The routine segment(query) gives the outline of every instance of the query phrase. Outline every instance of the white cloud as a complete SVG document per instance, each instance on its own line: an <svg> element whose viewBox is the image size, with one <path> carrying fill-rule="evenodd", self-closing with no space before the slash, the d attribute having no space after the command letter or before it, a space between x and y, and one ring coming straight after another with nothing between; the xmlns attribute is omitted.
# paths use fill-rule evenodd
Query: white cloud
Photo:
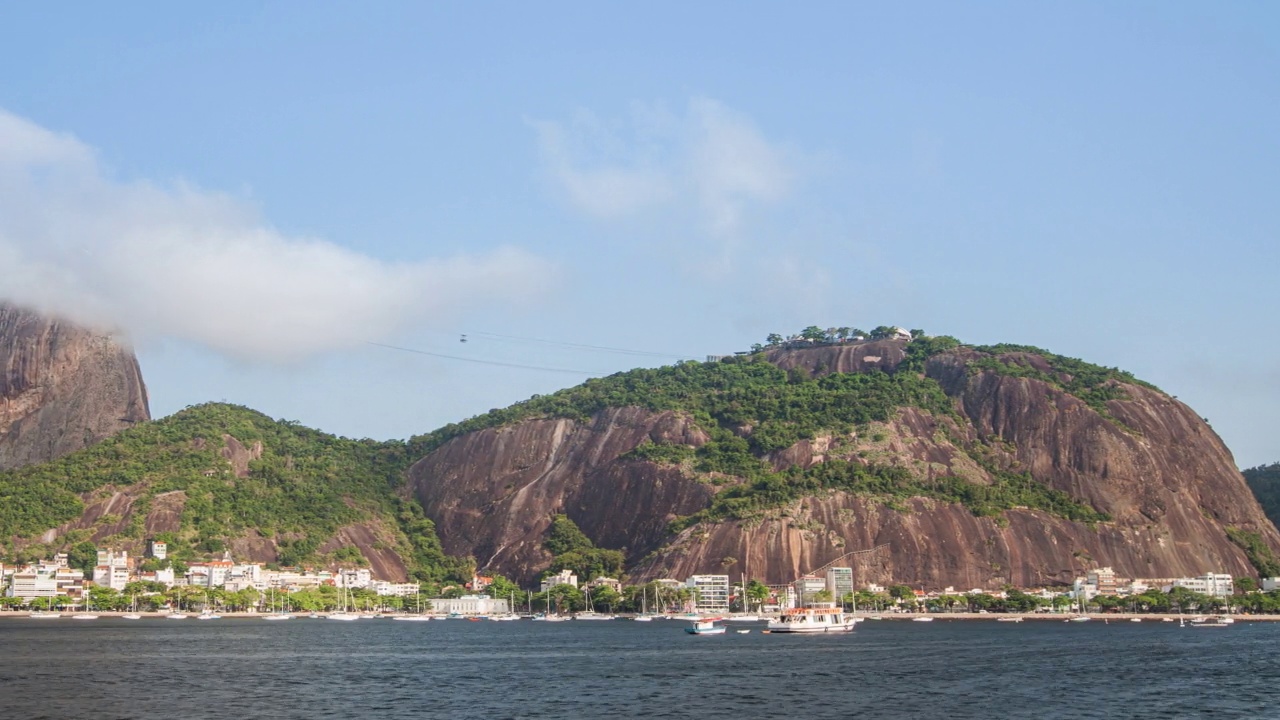
<svg viewBox="0 0 1280 720"><path fill-rule="evenodd" d="M692 209L701 224L701 232L720 243L740 231L746 211L754 205L768 205L782 200L789 192L796 176L793 159L783 147L767 140L749 119L713 100L694 98L683 116L675 116L658 106L634 105L624 134L610 128L589 112L580 111L568 125L544 121L534 123L548 172L571 204L590 215L607 219L625 218L644 212L678 212Z"/></svg>
<svg viewBox="0 0 1280 720"><path fill-rule="evenodd" d="M91 149L71 136L56 134L0 109L0 298L96 325L122 328L136 336L161 336L193 341L236 358L288 361L384 338L411 324L444 318L475 302L523 302L547 288L556 274L548 262L508 246L480 256L461 256L408 263L387 263L319 239L286 236L263 222L248 202L179 184L163 186L145 182L121 183L106 177Z"/></svg>

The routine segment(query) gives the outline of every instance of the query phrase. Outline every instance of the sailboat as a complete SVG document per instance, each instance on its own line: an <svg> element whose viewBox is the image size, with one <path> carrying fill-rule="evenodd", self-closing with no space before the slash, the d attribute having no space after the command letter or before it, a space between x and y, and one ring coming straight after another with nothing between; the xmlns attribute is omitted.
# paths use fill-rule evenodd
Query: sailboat
<svg viewBox="0 0 1280 720"><path fill-rule="evenodd" d="M99 616L90 612L91 606L91 599L87 589L84 594L85 606L85 611L82 613L78 613L71 616L71 619L76 620L95 620L99 618Z"/></svg>
<svg viewBox="0 0 1280 720"><path fill-rule="evenodd" d="M647 588L642 586L642 612L634 618L635 621L640 622L651 622L655 617L647 611Z"/></svg>
<svg viewBox="0 0 1280 720"><path fill-rule="evenodd" d="M398 615L392 619L398 621L419 622L425 622L431 620L430 616L424 614L421 604L421 598L420 593L415 595L416 601L416 614L408 615Z"/></svg>
<svg viewBox="0 0 1280 720"><path fill-rule="evenodd" d="M131 602L130 612L123 615L121 617L126 620L139 620L143 617L137 613L137 596L133 594Z"/></svg>
<svg viewBox="0 0 1280 720"><path fill-rule="evenodd" d="M596 612L590 598L590 591L588 588L585 592L585 603L587 609L574 615L576 620L611 620L615 619L615 615Z"/></svg>
<svg viewBox="0 0 1280 720"><path fill-rule="evenodd" d="M275 604L274 599L275 593L273 589L271 599L269 602L271 612L263 617L264 620L273 621L288 620L293 619L292 616L284 612L284 602L282 599L279 612L275 611Z"/></svg>
<svg viewBox="0 0 1280 720"><path fill-rule="evenodd" d="M347 612L347 590L344 584L342 599L342 607L339 612L331 613L327 616L327 619L341 621L354 621L360 618L359 614Z"/></svg>
<svg viewBox="0 0 1280 720"><path fill-rule="evenodd" d="M205 604L201 612L197 617L198 620L212 620L221 619L221 616L213 612L210 608L210 599L208 593L206 592Z"/></svg>

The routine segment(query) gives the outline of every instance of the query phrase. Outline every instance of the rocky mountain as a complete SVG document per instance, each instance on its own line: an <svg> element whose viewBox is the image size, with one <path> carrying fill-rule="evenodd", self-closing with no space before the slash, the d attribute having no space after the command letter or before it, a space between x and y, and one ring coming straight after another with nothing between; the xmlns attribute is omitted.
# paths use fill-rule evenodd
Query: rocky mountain
<svg viewBox="0 0 1280 720"><path fill-rule="evenodd" d="M774 347L754 356L614 375L443 429L411 443L426 455L409 470L408 486L435 522L447 553L474 555L480 565L529 582L554 559L543 545L552 517L565 513L597 546L623 550L635 579L728 571L779 584L832 563L852 566L859 582L901 582L930 588L1062 584L1091 567L1111 565L1121 576L1165 578L1221 571L1244 576L1272 566L1280 535L1258 506L1222 441L1190 407L1126 373L1020 346L966 347L948 338L833 343L814 347Z"/></svg>
<svg viewBox="0 0 1280 720"><path fill-rule="evenodd" d="M109 335L0 302L0 470L49 461L93 444L150 417L146 389L133 351Z"/></svg>

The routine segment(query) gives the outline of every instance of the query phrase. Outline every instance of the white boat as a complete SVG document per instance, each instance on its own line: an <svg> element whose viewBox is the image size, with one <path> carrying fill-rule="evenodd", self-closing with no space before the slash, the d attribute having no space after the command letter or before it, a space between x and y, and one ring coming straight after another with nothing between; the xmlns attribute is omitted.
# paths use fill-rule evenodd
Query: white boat
<svg viewBox="0 0 1280 720"><path fill-rule="evenodd" d="M143 619L141 615L137 613L128 613L121 616L121 619L130 620L138 620Z"/></svg>
<svg viewBox="0 0 1280 720"><path fill-rule="evenodd" d="M359 615L353 613L341 612L336 612L328 615L327 620L346 621L355 621L361 618Z"/></svg>
<svg viewBox="0 0 1280 720"><path fill-rule="evenodd" d="M615 620L615 615L599 613L592 611L584 611L577 613L573 619L580 620L592 621L605 620Z"/></svg>
<svg viewBox="0 0 1280 720"><path fill-rule="evenodd" d="M697 635L712 635L725 634L726 627L714 624L718 618L707 618L693 621L689 627L685 628L687 633Z"/></svg>
<svg viewBox="0 0 1280 720"><path fill-rule="evenodd" d="M1229 618L1215 617L1210 618L1198 618L1193 620L1190 626L1197 628L1223 628L1227 627L1235 621Z"/></svg>
<svg viewBox="0 0 1280 720"><path fill-rule="evenodd" d="M71 616L71 619L76 620L93 620L100 619L98 615L90 613L79 613Z"/></svg>
<svg viewBox="0 0 1280 720"><path fill-rule="evenodd" d="M918 617L912 619L913 622L933 622L935 618L926 616Z"/></svg>
<svg viewBox="0 0 1280 720"><path fill-rule="evenodd" d="M190 616L179 611L175 611L170 613L165 616L166 619L177 620L185 620Z"/></svg>
<svg viewBox="0 0 1280 720"><path fill-rule="evenodd" d="M1137 623L1143 622L1141 618L1135 618L1130 618L1130 622Z"/></svg>
<svg viewBox="0 0 1280 720"><path fill-rule="evenodd" d="M1091 621L1091 618L1087 616L1077 616L1069 619L1070 622L1087 622Z"/></svg>
<svg viewBox="0 0 1280 720"><path fill-rule="evenodd" d="M738 634L748 634L752 631L749 629L739 629L734 631Z"/></svg>
<svg viewBox="0 0 1280 720"><path fill-rule="evenodd" d="M758 622L761 618L755 614L742 614L728 617L725 621L732 622Z"/></svg>
<svg viewBox="0 0 1280 720"><path fill-rule="evenodd" d="M1162 622L1174 622L1173 618L1166 617L1161 619Z"/></svg>
<svg viewBox="0 0 1280 720"><path fill-rule="evenodd" d="M215 613L206 611L199 614L196 618L198 620L212 620L221 619L221 616Z"/></svg>
<svg viewBox="0 0 1280 720"><path fill-rule="evenodd" d="M535 621L550 622L560 622L572 620L573 617L556 614L539 614L531 618Z"/></svg>
<svg viewBox="0 0 1280 720"><path fill-rule="evenodd" d="M280 613L273 613L262 616L262 619L268 621L274 621L289 620L294 619L292 615Z"/></svg>
<svg viewBox="0 0 1280 720"><path fill-rule="evenodd" d="M426 622L432 619L426 615L404 615L391 618L396 621L409 622Z"/></svg>
<svg viewBox="0 0 1280 720"><path fill-rule="evenodd" d="M780 617L769 622L767 628L772 633L811 633L844 632L853 630L857 621L835 603L814 603L805 607L785 610Z"/></svg>
<svg viewBox="0 0 1280 720"><path fill-rule="evenodd" d="M29 618L38 619L58 619L62 617L62 614L57 612L39 611L34 611L29 614Z"/></svg>
<svg viewBox="0 0 1280 720"><path fill-rule="evenodd" d="M1023 617L997 617L997 622L1019 623L1023 622Z"/></svg>
<svg viewBox="0 0 1280 720"><path fill-rule="evenodd" d="M515 613L505 613L494 615L489 617L489 620L502 622L513 621L517 621L521 619L519 615Z"/></svg>
<svg viewBox="0 0 1280 720"><path fill-rule="evenodd" d="M643 614L637 615L632 619L637 622L650 622L654 620L656 616L652 614Z"/></svg>

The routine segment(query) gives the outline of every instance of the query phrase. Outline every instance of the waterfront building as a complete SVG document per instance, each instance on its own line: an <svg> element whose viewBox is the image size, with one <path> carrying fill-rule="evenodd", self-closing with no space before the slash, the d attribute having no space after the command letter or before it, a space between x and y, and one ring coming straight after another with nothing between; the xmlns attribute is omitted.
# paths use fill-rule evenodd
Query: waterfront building
<svg viewBox="0 0 1280 720"><path fill-rule="evenodd" d="M814 597L817 593L827 591L827 582L826 578L813 575L807 575L798 579L792 583L793 590L796 598L794 607L802 607L807 603L814 601Z"/></svg>
<svg viewBox="0 0 1280 720"><path fill-rule="evenodd" d="M853 569L849 567L832 567L827 569L825 581L826 585L825 589L832 594L833 599L838 602L847 595L852 594L855 590L853 578Z"/></svg>
<svg viewBox="0 0 1280 720"><path fill-rule="evenodd" d="M42 572L34 568L26 570L14 572L10 579L10 583L6 596L22 598L28 602L32 599L42 597L53 597L59 594L55 576L51 573Z"/></svg>
<svg viewBox="0 0 1280 720"><path fill-rule="evenodd" d="M1117 579L1114 570L1110 567L1104 567L1089 572L1087 576L1086 582L1092 586L1093 596L1099 595L1112 596L1117 595Z"/></svg>
<svg viewBox="0 0 1280 720"><path fill-rule="evenodd" d="M123 590L129 580L128 558L127 552L98 549L97 554L97 563L94 569L92 579L95 584L104 587L109 587L118 591Z"/></svg>
<svg viewBox="0 0 1280 720"><path fill-rule="evenodd" d="M696 591L695 610L700 613L712 614L727 613L729 609L730 586L728 575L693 575L686 580L686 587Z"/></svg>
<svg viewBox="0 0 1280 720"><path fill-rule="evenodd" d="M1233 577L1229 574L1217 573L1207 573L1194 578L1177 578L1172 583L1172 587L1183 587L1194 592L1215 597L1227 597L1234 593Z"/></svg>
<svg viewBox="0 0 1280 720"><path fill-rule="evenodd" d="M339 569L334 578L336 587L355 588L368 588L373 580L372 575L370 570L366 568L353 568L349 569Z"/></svg>
<svg viewBox="0 0 1280 720"><path fill-rule="evenodd" d="M563 584L567 584L577 588L578 586L578 576L570 570L565 569L554 575L549 575L543 578L540 585L540 592L545 592L551 588Z"/></svg>
<svg viewBox="0 0 1280 720"><path fill-rule="evenodd" d="M416 595L420 593L420 586L416 583L393 583L385 581L372 581L369 586L378 596L386 596L407 597Z"/></svg>
<svg viewBox="0 0 1280 720"><path fill-rule="evenodd" d="M587 589L594 589L604 587L611 589L616 592L621 593L622 589L622 584L620 580L604 576L600 576L584 585Z"/></svg>
<svg viewBox="0 0 1280 720"><path fill-rule="evenodd" d="M441 614L453 614L471 616L503 615L510 612L510 606L507 599L491 598L485 595L466 595L459 598L448 599L444 598L434 598L430 600L432 613Z"/></svg>

